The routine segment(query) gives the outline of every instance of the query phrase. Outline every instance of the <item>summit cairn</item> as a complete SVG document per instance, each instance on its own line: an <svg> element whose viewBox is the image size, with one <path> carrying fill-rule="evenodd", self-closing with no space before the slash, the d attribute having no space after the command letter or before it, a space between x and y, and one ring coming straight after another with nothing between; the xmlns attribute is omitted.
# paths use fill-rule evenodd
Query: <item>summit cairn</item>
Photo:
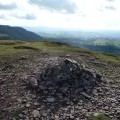
<svg viewBox="0 0 120 120"><path fill-rule="evenodd" d="M70 99L79 98L79 95L81 95L85 97L86 98L91 99L90 94L92 94L94 88L98 86L102 83L104 83L104 82L101 78L102 76L98 74L93 73L88 70L87 70L80 64L73 60L66 58L64 59L62 59L58 64L49 66L44 69L40 75L39 79L37 78L30 78L33 80L30 80L30 85L31 87L35 87L38 92L43 93L49 96L62 96L62 97L66 96L70 96ZM53 98L49 98L48 100L53 102L54 101Z"/></svg>

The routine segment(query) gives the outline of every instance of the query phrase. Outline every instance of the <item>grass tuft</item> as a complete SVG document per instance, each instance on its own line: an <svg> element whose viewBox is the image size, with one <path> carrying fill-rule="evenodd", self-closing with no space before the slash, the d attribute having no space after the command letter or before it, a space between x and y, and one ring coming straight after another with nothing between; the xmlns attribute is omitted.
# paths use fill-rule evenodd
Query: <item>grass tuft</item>
<svg viewBox="0 0 120 120"><path fill-rule="evenodd" d="M16 46L12 48L17 49L25 49L32 50L36 50L36 51L40 49L28 46Z"/></svg>
<svg viewBox="0 0 120 120"><path fill-rule="evenodd" d="M94 116L93 115L91 120L112 120L109 116L103 113L95 113Z"/></svg>

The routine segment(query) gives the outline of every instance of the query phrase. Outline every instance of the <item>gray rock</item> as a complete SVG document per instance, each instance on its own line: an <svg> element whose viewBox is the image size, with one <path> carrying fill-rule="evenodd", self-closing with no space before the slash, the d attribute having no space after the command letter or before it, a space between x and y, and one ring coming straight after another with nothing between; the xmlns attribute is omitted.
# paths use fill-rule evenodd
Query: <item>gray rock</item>
<svg viewBox="0 0 120 120"><path fill-rule="evenodd" d="M71 86L73 89L73 87L77 88L82 87L87 93L91 93L96 84L97 82L97 84L101 82L102 80L101 81L101 77L98 73L96 76L91 72L84 69L83 70L83 66L76 62L76 61L66 58L57 65L52 66L48 67L42 72L41 76L41 80L44 81L45 81L46 87L54 86L52 87L58 86L58 88L61 87L59 88L63 87L63 88Z"/></svg>
<svg viewBox="0 0 120 120"><path fill-rule="evenodd" d="M40 104L37 102L35 102L34 105L37 106Z"/></svg>
<svg viewBox="0 0 120 120"><path fill-rule="evenodd" d="M54 102L56 100L52 97L48 97L50 98L47 98L47 102Z"/></svg>
<svg viewBox="0 0 120 120"><path fill-rule="evenodd" d="M36 117L40 117L40 112L36 110L35 109L32 113L33 117L36 118Z"/></svg>
<svg viewBox="0 0 120 120"><path fill-rule="evenodd" d="M32 77L29 79L29 81L30 87L35 88L38 86L38 82L36 78Z"/></svg>
<svg viewBox="0 0 120 120"><path fill-rule="evenodd" d="M22 99L20 98L19 98L16 100L20 103L22 103Z"/></svg>
<svg viewBox="0 0 120 120"><path fill-rule="evenodd" d="M42 115L45 117L47 116L47 113L44 112Z"/></svg>
<svg viewBox="0 0 120 120"><path fill-rule="evenodd" d="M92 113L88 115L88 116L92 114L93 111L97 111L98 109L102 109L106 106L107 106L112 105L110 100L107 104L107 99L102 99L102 97L105 93L107 98L108 95L110 99L111 98L111 94L108 89L109 94L107 94L103 88L104 86L100 85L103 83L100 75L97 75L89 70L82 67L84 66L70 59L63 59L57 63L47 66L46 67L46 68L42 70L39 77L31 77L31 82L30 82L32 87L37 87L36 91L38 92L39 97L39 101L43 102L44 107L46 108L47 116L51 115L51 112L56 112L57 109L58 114L59 112L58 116L61 115L60 118L63 118L63 116L65 120L67 116L69 120L70 119L75 119L77 114L80 114L80 118L83 119L87 117L86 115L87 111ZM40 109L36 109L42 111L41 112L41 117L45 118L46 114L42 115L44 108L42 109L40 106ZM33 114L35 114L34 117L39 116L39 111L38 112L34 111ZM63 106L67 107L67 112L63 111L62 107L65 107ZM110 113L111 111L106 107L107 109L108 110L103 110L104 113L104 111ZM33 107L37 107L37 104L32 103L36 106ZM57 107L61 107L62 110L58 110L60 109ZM93 94L93 89L94 91L95 94ZM78 105L78 107L75 106ZM105 100L104 102L102 101ZM73 110L75 111L70 111Z"/></svg>
<svg viewBox="0 0 120 120"><path fill-rule="evenodd" d="M30 103L27 103L26 106L28 109L30 107Z"/></svg>
<svg viewBox="0 0 120 120"><path fill-rule="evenodd" d="M88 93L82 92L81 91L81 95L82 95L88 99L89 99L93 98L87 94Z"/></svg>

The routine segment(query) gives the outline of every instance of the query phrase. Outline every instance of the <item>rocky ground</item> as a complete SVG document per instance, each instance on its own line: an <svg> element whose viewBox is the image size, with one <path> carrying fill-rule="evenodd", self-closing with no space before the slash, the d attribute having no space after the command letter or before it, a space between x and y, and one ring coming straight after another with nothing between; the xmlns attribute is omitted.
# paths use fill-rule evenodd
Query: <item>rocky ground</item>
<svg viewBox="0 0 120 120"><path fill-rule="evenodd" d="M96 115L99 113L104 113L108 116L113 120L119 120L120 118L120 75L120 64L118 63L106 62L92 56L85 54L78 53L62 55L43 53L45 54L38 54L30 53L30 54L7 57L1 58L0 65L0 120L92 120L91 116ZM60 65L58 63L66 58L76 60L80 64L82 64L85 69L95 74L100 74L103 76L102 79L108 82L104 84L99 83L99 86L95 86L93 90L92 89L92 94L88 92L79 90L74 87L69 88L65 86L60 87L59 92L58 89L54 89L50 85L50 87L39 84L39 88L32 88L28 84L30 79L35 79L40 77L39 75L47 68L50 66Z"/></svg>

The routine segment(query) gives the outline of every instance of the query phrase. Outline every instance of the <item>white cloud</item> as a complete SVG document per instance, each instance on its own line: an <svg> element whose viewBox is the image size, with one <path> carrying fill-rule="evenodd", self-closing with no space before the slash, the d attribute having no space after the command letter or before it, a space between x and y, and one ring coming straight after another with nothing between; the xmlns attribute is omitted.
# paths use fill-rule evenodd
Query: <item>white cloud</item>
<svg viewBox="0 0 120 120"><path fill-rule="evenodd" d="M42 7L47 9L50 10L60 11L64 10L69 13L74 13L76 10L77 9L75 4L73 4L75 3L69 0L29 0L30 3L33 4L37 5L38 7L42 8Z"/></svg>
<svg viewBox="0 0 120 120"><path fill-rule="evenodd" d="M0 15L0 19L4 19L6 17L4 15Z"/></svg>
<svg viewBox="0 0 120 120"><path fill-rule="evenodd" d="M64 10L56 11L52 10L52 12L50 9L43 7L37 7L36 5L32 4L29 3L29 0L4 0L0 0L0 4L8 5L9 4L14 3L18 6L17 7L16 9L7 10L1 9L0 12L0 16L5 16L0 18L0 24L5 24L21 26L36 26L57 27L62 28L81 29L120 29L120 9L119 4L120 6L120 0L75 0L68 0L74 3L78 9L77 8L75 12L67 12L67 14ZM31 19L27 20L29 19L26 18L31 17ZM32 19L32 16L33 16L34 19ZM23 18L25 19L21 19L21 17Z"/></svg>
<svg viewBox="0 0 120 120"><path fill-rule="evenodd" d="M0 9L6 10L15 9L17 8L17 7L15 3L10 3L12 4L0 4Z"/></svg>
<svg viewBox="0 0 120 120"><path fill-rule="evenodd" d="M36 19L36 16L32 14L19 15L15 14L13 16L19 19L23 19L32 20Z"/></svg>

